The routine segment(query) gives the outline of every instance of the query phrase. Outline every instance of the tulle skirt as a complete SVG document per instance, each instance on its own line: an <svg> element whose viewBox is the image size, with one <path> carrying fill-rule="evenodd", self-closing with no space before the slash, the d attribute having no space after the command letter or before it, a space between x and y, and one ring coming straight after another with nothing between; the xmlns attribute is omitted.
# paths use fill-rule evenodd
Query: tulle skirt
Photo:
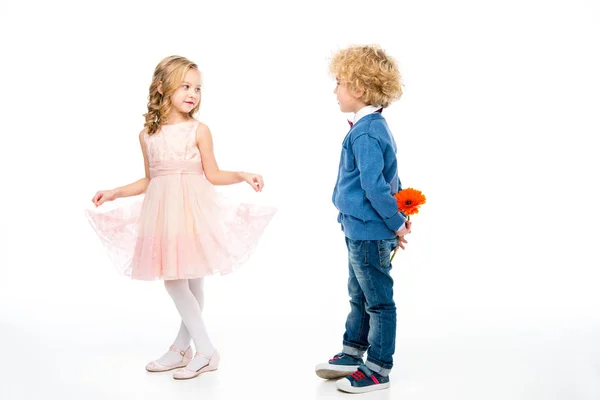
<svg viewBox="0 0 600 400"><path fill-rule="evenodd" d="M151 178L145 194L131 204L103 212L101 208L86 211L86 216L107 250L110 257L120 273L139 280L172 279L191 279L213 274L227 274L246 261L256 246L266 227L276 212L276 207L252 204L241 204L229 201L220 193L200 173L169 173Z"/></svg>

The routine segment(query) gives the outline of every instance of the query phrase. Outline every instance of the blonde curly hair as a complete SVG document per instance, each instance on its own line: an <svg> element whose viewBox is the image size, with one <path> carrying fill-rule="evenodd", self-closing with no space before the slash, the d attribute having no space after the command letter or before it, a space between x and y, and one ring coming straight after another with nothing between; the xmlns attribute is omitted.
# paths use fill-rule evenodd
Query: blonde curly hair
<svg viewBox="0 0 600 400"><path fill-rule="evenodd" d="M363 46L352 46L339 51L332 57L329 68L331 74L346 83L351 91L363 93L360 99L368 105L387 107L394 101L399 99L402 94L402 87L401 76L396 61L390 57L377 45L367 45Z"/></svg>
<svg viewBox="0 0 600 400"><path fill-rule="evenodd" d="M144 114L145 120L144 126L147 130L148 135L152 135L158 131L161 125L168 121L169 114L172 107L170 100L171 95L176 91L183 81L187 72L191 69L198 70L198 66L193 62L184 57L174 55L164 58L155 68L151 84L149 88L148 105L147 103L148 112ZM200 102L188 113L191 118L199 110ZM160 87L162 94L158 91Z"/></svg>

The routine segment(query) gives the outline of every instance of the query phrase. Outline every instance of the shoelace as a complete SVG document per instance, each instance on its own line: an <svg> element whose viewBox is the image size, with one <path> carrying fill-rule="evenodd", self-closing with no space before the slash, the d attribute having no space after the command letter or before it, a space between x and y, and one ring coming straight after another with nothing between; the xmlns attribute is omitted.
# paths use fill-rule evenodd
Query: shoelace
<svg viewBox="0 0 600 400"><path fill-rule="evenodd" d="M357 381L364 378L366 376L362 371L358 370L349 375L351 376L350 377Z"/></svg>

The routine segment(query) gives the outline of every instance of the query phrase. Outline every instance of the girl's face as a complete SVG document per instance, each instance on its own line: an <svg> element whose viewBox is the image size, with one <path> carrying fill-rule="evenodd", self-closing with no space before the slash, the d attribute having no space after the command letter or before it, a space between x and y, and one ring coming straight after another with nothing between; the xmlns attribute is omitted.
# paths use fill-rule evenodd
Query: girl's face
<svg viewBox="0 0 600 400"><path fill-rule="evenodd" d="M336 80L336 86L334 90L334 94L336 94L338 103L342 112L353 112L355 113L363 107L364 105L356 95L352 93L345 82L344 82L338 77Z"/></svg>
<svg viewBox="0 0 600 400"><path fill-rule="evenodd" d="M184 80L180 86L172 95L170 99L173 109L178 112L184 114L188 114L197 105L200 100L200 93L201 89L200 78L200 72L196 69L191 68L186 74Z"/></svg>

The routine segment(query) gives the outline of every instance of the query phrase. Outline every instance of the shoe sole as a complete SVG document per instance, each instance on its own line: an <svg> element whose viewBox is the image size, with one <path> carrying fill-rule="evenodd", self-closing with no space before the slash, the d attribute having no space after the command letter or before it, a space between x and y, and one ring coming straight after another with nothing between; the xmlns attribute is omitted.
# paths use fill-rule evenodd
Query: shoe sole
<svg viewBox="0 0 600 400"><path fill-rule="evenodd" d="M169 369L151 370L152 369L145 368L147 372L155 373L166 372L181 368L185 368L188 364L182 364L180 365L174 366L169 368Z"/></svg>
<svg viewBox="0 0 600 400"><path fill-rule="evenodd" d="M160 370L151 370L146 368L146 371L152 373L158 373L172 371L176 369L183 368L186 366L184 364L183 366L179 366L168 369Z"/></svg>
<svg viewBox="0 0 600 400"><path fill-rule="evenodd" d="M209 369L202 371L200 371L196 374L188 377L177 377L173 376L173 379L178 380L186 380L193 379L205 373L212 372L217 370L217 368L213 368L215 369Z"/></svg>
<svg viewBox="0 0 600 400"><path fill-rule="evenodd" d="M391 383L387 382L369 386L359 387L354 387L350 385L348 380L346 379L348 382L348 384L340 384L338 381L337 389L344 392L355 394L365 393L379 390L388 389Z"/></svg>
<svg viewBox="0 0 600 400"><path fill-rule="evenodd" d="M341 366L329 364L319 364L315 369L316 375L323 379L331 379L342 378L347 376L356 371L359 365L351 366Z"/></svg>

